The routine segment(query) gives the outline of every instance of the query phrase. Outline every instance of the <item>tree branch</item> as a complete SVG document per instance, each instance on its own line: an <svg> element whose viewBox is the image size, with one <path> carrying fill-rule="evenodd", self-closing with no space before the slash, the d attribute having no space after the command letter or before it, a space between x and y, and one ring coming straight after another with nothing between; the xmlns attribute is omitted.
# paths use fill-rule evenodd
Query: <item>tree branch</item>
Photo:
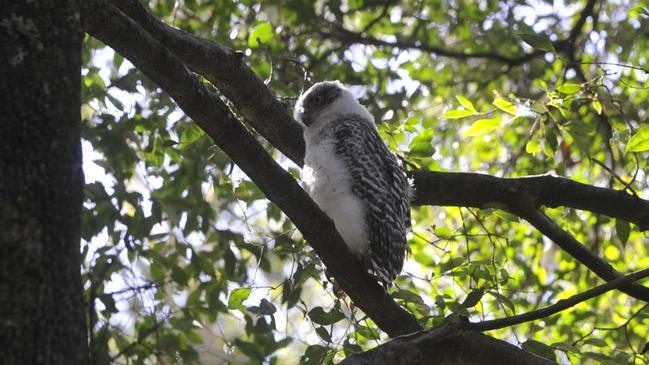
<svg viewBox="0 0 649 365"><path fill-rule="evenodd" d="M298 165L303 165L304 143L301 126L293 120L286 106L275 97L264 83L242 60L243 54L211 41L197 37L187 32L172 27L155 18L138 0L109 0L117 7L163 45L188 67L195 72L200 74L217 87L219 91L233 103L243 118L272 145Z"/></svg>
<svg viewBox="0 0 649 365"><path fill-rule="evenodd" d="M621 274L617 271L607 262L594 254L578 241L569 233L563 229L541 211L534 208L518 207L511 210L511 212L518 215L526 220L543 234L554 242L573 257L604 280L611 281L621 277ZM631 296L644 301L649 302L649 288L635 283L620 285L619 289L623 292Z"/></svg>
<svg viewBox="0 0 649 365"><path fill-rule="evenodd" d="M554 364L551 361L537 357L510 344L472 331L486 331L502 328L543 318L553 315L585 301L638 280L649 277L649 267L623 277L621 277L556 303L545 308L515 316L487 321L471 323L464 323L458 322L444 325L431 329L399 337L366 352L349 356L339 365L412 364L434 364L438 365L465 364Z"/></svg>
<svg viewBox="0 0 649 365"><path fill-rule="evenodd" d="M502 178L476 173L450 173L427 171L415 171L410 174L414 180L416 193L414 205L457 206L487 208L499 208L516 207L523 200L535 207L557 207L562 206L589 211L632 222L642 230L649 230L649 201L645 200L624 192L580 183L569 179L548 174L516 178Z"/></svg>
<svg viewBox="0 0 649 365"><path fill-rule="evenodd" d="M340 285L358 307L362 310L383 330L392 337L413 332L422 328L415 318L396 303L373 278L364 271L361 264L349 250L337 232L332 221L317 206L291 176L276 163L256 140L229 111L220 99L214 95L200 82L159 42L132 20L105 0L85 1L85 13L89 33L119 52L168 93L178 104L255 183L292 221L311 245Z"/></svg>
<svg viewBox="0 0 649 365"><path fill-rule="evenodd" d="M507 327L548 317L555 314L572 307L580 303L603 294L609 291L623 287L623 286L645 278L649 276L649 267L621 277L619 277L604 284L575 295L544 308L519 315L499 319L463 324L462 328L479 331L487 331Z"/></svg>
<svg viewBox="0 0 649 365"><path fill-rule="evenodd" d="M454 365L458 364L469 365L493 364L508 365L517 365L521 364L540 365L554 364L554 362L539 357L504 341L498 340L477 332L461 330L459 323L455 323L441 326L409 335L401 336L365 352L348 356L338 365Z"/></svg>
<svg viewBox="0 0 649 365"><path fill-rule="evenodd" d="M440 56L458 59L469 59L476 58L485 59L502 63L511 66L516 66L527 62L544 54L546 52L537 50L515 57L507 56L492 52L477 52L471 53L452 50L437 46L425 44L421 44L421 42L408 40L398 40L391 42L383 40L361 33L354 32L334 23L328 22L326 23L332 30L328 32L323 30L323 35L331 36L341 39L344 44L360 44L405 49L413 49L434 54Z"/></svg>

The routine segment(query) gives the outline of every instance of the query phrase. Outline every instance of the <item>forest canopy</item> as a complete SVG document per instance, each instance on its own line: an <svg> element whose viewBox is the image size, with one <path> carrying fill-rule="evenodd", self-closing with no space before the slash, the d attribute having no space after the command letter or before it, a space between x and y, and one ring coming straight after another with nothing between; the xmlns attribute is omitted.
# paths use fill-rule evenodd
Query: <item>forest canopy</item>
<svg viewBox="0 0 649 365"><path fill-rule="evenodd" d="M82 145L86 180L82 229L82 269L92 358L97 363L143 363L324 364L337 362L386 343L390 337L467 321L488 336L505 341L548 360L565 363L649 364L649 288L627 280L578 304L519 323L480 324L542 309L649 266L647 234L649 227L648 157L649 145L648 107L649 5L645 2L589 1L332 1L124 0L94 0L87 5L82 74ZM341 80L374 116L380 135L405 166L416 187L409 252L404 269L387 293L380 292L342 248L340 238L299 188L304 146L299 125L290 117L296 97L313 83L324 80ZM325 275L325 264L342 283L347 297L337 297Z"/></svg>

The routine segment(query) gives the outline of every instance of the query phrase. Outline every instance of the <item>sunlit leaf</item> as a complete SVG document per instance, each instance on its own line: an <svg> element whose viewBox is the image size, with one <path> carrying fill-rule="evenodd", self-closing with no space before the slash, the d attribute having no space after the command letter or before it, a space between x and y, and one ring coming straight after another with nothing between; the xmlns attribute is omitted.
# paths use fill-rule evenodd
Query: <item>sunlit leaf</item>
<svg viewBox="0 0 649 365"><path fill-rule="evenodd" d="M472 124L463 134L465 137L469 137L482 135L487 133L499 127L500 125L500 119L479 119Z"/></svg>
<svg viewBox="0 0 649 365"><path fill-rule="evenodd" d="M580 91L581 90L581 86L580 84L572 83L565 83L558 87L557 90L561 93L568 95L571 95L576 93Z"/></svg>
<svg viewBox="0 0 649 365"><path fill-rule="evenodd" d="M472 102L468 100L468 99L461 95L456 95L456 98L461 105L467 110L475 112L476 110Z"/></svg>
<svg viewBox="0 0 649 365"><path fill-rule="evenodd" d="M267 22L263 22L256 25L252 30L249 35L248 41L248 45L253 48L259 47L260 44L267 44L272 40L273 36L273 26Z"/></svg>
<svg viewBox="0 0 649 365"><path fill-rule="evenodd" d="M641 152L649 150L649 126L643 126L631 137L625 149L626 152Z"/></svg>
<svg viewBox="0 0 649 365"><path fill-rule="evenodd" d="M598 115L601 115L602 111L602 105L600 101L596 99L593 99L591 105L592 103L593 108L594 108Z"/></svg>
<svg viewBox="0 0 649 365"><path fill-rule="evenodd" d="M503 111L512 115L516 115L516 107L509 101L505 99L498 97L492 103L499 109Z"/></svg>
<svg viewBox="0 0 649 365"><path fill-rule="evenodd" d="M540 145L538 140L536 139L531 139L526 145L525 149L527 153L534 155L538 154L538 153L540 150Z"/></svg>
<svg viewBox="0 0 649 365"><path fill-rule="evenodd" d="M454 110L450 110L442 114L441 118L454 119L458 119L466 117L475 115L476 113L475 111L469 110L461 110L458 109Z"/></svg>
<svg viewBox="0 0 649 365"><path fill-rule="evenodd" d="M231 291L229 296L228 303L228 309L237 309L241 310L244 309L243 303L249 296L251 292L251 288L238 288Z"/></svg>

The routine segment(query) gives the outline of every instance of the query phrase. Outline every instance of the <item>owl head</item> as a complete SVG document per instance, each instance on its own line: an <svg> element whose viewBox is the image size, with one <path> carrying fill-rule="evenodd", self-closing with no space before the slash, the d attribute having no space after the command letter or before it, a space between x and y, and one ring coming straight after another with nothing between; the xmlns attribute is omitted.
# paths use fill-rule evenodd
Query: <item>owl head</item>
<svg viewBox="0 0 649 365"><path fill-rule="evenodd" d="M306 128L316 124L320 124L340 115L349 114L360 114L364 116L370 115L366 109L360 105L352 93L344 87L340 81L324 81L315 84L300 96L295 106L294 113L294 119L300 123Z"/></svg>

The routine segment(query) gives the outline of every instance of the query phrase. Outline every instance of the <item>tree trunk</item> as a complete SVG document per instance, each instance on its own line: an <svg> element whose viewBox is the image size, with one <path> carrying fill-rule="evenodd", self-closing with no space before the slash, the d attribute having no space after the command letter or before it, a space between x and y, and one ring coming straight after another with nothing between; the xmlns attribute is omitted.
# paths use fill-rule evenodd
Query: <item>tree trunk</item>
<svg viewBox="0 0 649 365"><path fill-rule="evenodd" d="M80 141L80 78L82 29L80 19L80 2L76 0L5 1L0 9L0 156L0 359L3 364L77 364L88 363L87 339L80 272L80 222L83 187Z"/></svg>

